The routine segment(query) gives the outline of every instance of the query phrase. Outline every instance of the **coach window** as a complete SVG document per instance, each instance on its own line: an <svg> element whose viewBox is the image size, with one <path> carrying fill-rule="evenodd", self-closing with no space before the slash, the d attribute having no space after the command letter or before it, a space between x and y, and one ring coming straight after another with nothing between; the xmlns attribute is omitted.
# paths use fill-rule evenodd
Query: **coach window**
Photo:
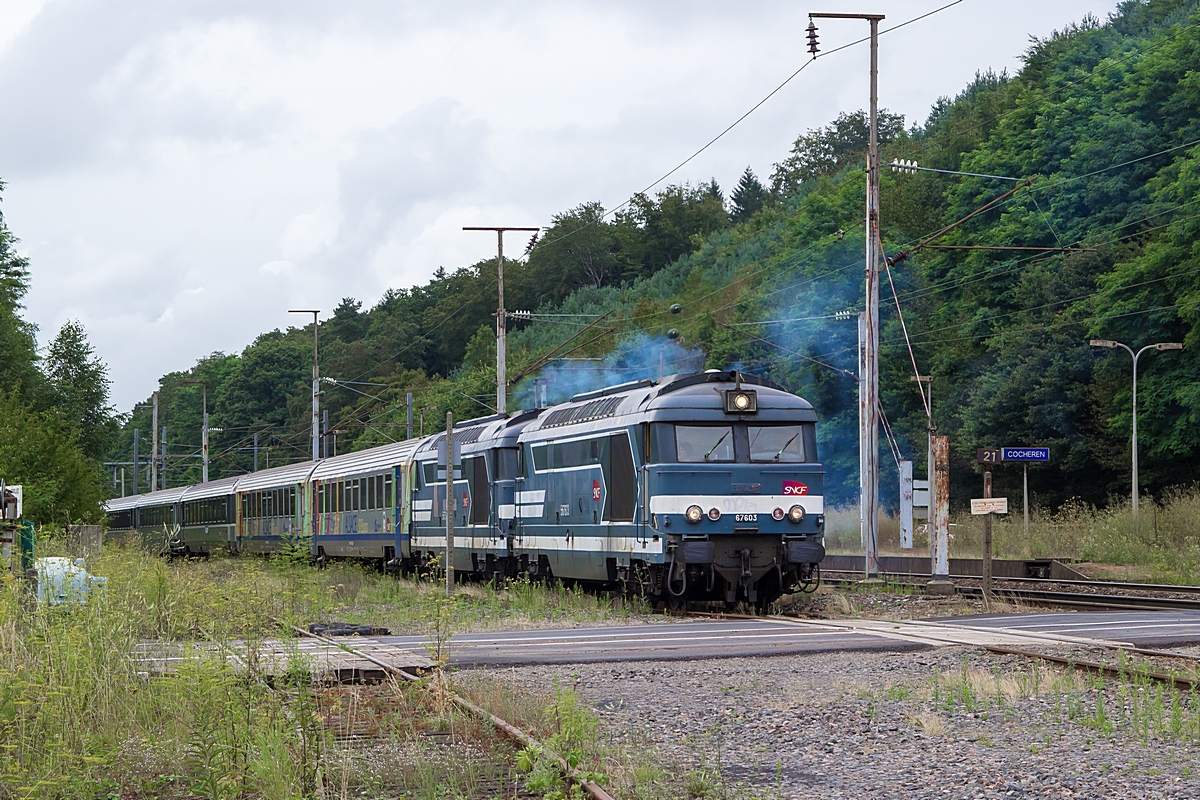
<svg viewBox="0 0 1200 800"><path fill-rule="evenodd" d="M675 432L677 461L683 463L698 463L731 462L735 461L733 430L732 426L699 426L675 425Z"/></svg>

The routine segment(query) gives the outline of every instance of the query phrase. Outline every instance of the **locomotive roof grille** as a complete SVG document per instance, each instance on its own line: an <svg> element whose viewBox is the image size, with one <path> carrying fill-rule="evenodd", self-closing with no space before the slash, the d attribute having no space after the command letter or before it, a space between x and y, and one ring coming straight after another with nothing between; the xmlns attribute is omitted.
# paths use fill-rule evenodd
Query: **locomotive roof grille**
<svg viewBox="0 0 1200 800"><path fill-rule="evenodd" d="M462 429L455 428L453 435L453 441L460 444L472 444L478 441L485 429L486 426L476 425ZM424 449L429 450L434 450L445 440L446 436L444 432L432 439Z"/></svg>
<svg viewBox="0 0 1200 800"><path fill-rule="evenodd" d="M576 394L571 398L571 402L578 402L630 391L634 389L648 387L654 385L655 381L648 379L640 379L611 386L596 390Z"/></svg>
<svg viewBox="0 0 1200 800"><path fill-rule="evenodd" d="M615 416L623 397L605 397L582 405L564 409L560 409L550 413L542 427L544 428L562 426Z"/></svg>

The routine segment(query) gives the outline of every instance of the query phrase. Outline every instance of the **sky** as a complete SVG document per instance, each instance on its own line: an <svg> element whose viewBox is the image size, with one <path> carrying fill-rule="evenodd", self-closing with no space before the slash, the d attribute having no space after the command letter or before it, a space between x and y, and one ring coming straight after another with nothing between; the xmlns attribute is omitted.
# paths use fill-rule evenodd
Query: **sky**
<svg viewBox="0 0 1200 800"><path fill-rule="evenodd" d="M245 0L5 0L0 5L0 177L6 184L0 209L32 265L26 317L38 325L43 346L67 320L80 319L113 378L113 401L123 410L149 396L163 373L184 369L211 352L239 352L262 332L305 322L289 308L320 308L325 319L344 296L372 305L386 289L425 283L439 266L453 269L495 254L495 235L460 230L469 225L547 226L554 214L591 200L613 208L683 161L806 62L805 33L809 11L886 13L883 30L945 5L950 0L742 0L455 2ZM1105 20L1116 0L966 0L880 38L879 104L922 123L936 98L956 95L980 69L1015 71L1029 42L1091 14ZM869 50L860 45L818 59L740 125L670 178L667 183L716 179L728 193L748 165L765 180L799 134L867 105ZM867 22L825 19L819 26L823 51L865 36ZM519 253L526 241L513 237L508 247Z"/></svg>

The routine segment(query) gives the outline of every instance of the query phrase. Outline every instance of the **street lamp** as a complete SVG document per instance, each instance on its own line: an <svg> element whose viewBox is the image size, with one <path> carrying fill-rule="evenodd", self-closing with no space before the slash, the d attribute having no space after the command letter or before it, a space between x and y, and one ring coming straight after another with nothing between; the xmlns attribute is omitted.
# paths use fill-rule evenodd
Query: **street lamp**
<svg viewBox="0 0 1200 800"><path fill-rule="evenodd" d="M320 381L318 367L318 310L292 309L287 313L301 313L313 315L314 338L312 376L312 418L311 423L312 435L312 461L320 459L319 445L320 439L319 416L319 385Z"/></svg>
<svg viewBox="0 0 1200 800"><path fill-rule="evenodd" d="M1135 527L1137 523L1139 495L1138 455L1137 432L1137 366L1140 355L1148 350L1159 352L1173 350L1180 350L1184 347L1181 343L1165 342L1148 345L1135 352L1129 345L1112 340L1094 339L1089 341L1090 346L1114 349L1119 347L1124 349L1131 355L1133 367L1132 390L1133 394L1132 402L1132 515Z"/></svg>

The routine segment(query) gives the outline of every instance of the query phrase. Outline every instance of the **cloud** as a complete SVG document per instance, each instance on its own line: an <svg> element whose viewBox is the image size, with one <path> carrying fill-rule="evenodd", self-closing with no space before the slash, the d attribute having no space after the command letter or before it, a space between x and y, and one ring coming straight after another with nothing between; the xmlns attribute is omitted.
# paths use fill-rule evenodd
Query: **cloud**
<svg viewBox="0 0 1200 800"><path fill-rule="evenodd" d="M779 0L750 4L574 0L515 3L273 0L252 4L224 0L9 1L0 6L0 96L5 97L5 124L0 126L0 175L7 183L3 211L33 263L28 315L46 332L79 317L111 367L116 400L123 408L149 394L159 376L214 351L238 352L262 331L294 323L288 307L332 308L347 294L371 303L387 288L424 282L440 265L450 269L494 255L494 238L460 230L465 225L548 223L551 214L592 199L614 207L683 159L803 64L804 9ZM1030 35L1043 36L1090 11L1103 17L1116 0L1015 1L1006 5L963 4L882 37L880 89L882 104L919 122L937 96L957 93L980 68L1013 68ZM799 133L866 104L866 50L858 46L818 61L734 131L671 179L698 181L714 177L730 188L747 164L766 175ZM821 28L826 51L863 35L858 22L829 20ZM937 7L935 0L893 0L883 28Z"/></svg>

